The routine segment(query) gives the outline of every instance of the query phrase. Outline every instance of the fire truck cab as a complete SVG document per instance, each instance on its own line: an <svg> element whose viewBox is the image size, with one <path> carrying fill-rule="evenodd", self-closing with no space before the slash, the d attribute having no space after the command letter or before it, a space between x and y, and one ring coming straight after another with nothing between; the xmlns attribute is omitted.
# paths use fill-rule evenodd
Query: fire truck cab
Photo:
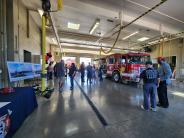
<svg viewBox="0 0 184 138"><path fill-rule="evenodd" d="M113 54L106 57L106 63L107 63L106 67L107 71L106 76L108 76L112 77L115 82L117 82L121 81L126 83L129 82L139 82L140 80L140 74L145 68L145 62L149 60L150 60L150 54L144 53L129 53L125 54Z"/></svg>

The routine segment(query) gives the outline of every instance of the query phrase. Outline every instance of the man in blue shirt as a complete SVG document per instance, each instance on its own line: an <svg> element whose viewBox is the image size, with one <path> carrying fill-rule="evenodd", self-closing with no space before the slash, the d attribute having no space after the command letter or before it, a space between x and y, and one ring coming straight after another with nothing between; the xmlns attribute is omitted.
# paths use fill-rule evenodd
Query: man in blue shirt
<svg viewBox="0 0 184 138"><path fill-rule="evenodd" d="M160 81L158 89L158 93L159 103L158 102L157 106L165 108L168 108L169 106L169 104L167 94L167 85L171 83L170 77L172 76L172 72L169 64L167 63L166 62L164 58L162 57L158 57L158 63L160 66L158 69L159 75L160 77Z"/></svg>
<svg viewBox="0 0 184 138"><path fill-rule="evenodd" d="M150 108L150 101L151 103L151 110L155 112L156 110L156 94L157 90L158 82L159 75L157 70L154 69L151 61L147 61L146 64L146 69L140 74L140 78L143 79L143 89L144 101L142 106L140 107L144 110L148 111Z"/></svg>

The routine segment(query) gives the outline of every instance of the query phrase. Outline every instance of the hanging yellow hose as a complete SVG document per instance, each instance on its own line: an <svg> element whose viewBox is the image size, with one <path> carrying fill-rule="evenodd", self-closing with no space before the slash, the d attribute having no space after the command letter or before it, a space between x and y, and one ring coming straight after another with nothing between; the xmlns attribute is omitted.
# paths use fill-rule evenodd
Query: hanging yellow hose
<svg viewBox="0 0 184 138"><path fill-rule="evenodd" d="M162 56L164 56L164 43L165 41L163 36L162 48Z"/></svg>
<svg viewBox="0 0 184 138"><path fill-rule="evenodd" d="M115 41L113 45L110 49L111 50L105 51L101 46L101 51L106 54L109 54L114 48L118 40L121 33L121 30L123 29L120 29L117 36Z"/></svg>
<svg viewBox="0 0 184 138"><path fill-rule="evenodd" d="M163 37L161 35L159 42L159 56L163 56L162 53L162 49Z"/></svg>
<svg viewBox="0 0 184 138"><path fill-rule="evenodd" d="M171 63L171 36L172 38L171 34L169 38L170 39L169 44L169 63Z"/></svg>
<svg viewBox="0 0 184 138"><path fill-rule="evenodd" d="M99 55L101 58L102 52L102 48L101 46Z"/></svg>

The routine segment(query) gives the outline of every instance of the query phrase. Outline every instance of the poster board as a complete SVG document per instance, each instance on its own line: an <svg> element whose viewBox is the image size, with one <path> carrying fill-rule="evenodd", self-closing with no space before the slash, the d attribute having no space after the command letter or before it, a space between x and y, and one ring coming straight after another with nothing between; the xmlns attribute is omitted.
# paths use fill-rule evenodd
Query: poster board
<svg viewBox="0 0 184 138"><path fill-rule="evenodd" d="M10 82L13 82L20 81L28 79L32 79L36 77L40 77L41 75L40 76L41 70L41 65L39 64L26 63L22 62L16 62L8 61L7 64L8 71Z"/></svg>

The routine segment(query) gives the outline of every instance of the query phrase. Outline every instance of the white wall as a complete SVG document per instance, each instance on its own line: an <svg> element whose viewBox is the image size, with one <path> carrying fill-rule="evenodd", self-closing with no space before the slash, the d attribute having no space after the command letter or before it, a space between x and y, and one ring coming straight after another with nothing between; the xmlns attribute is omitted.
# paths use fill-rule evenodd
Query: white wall
<svg viewBox="0 0 184 138"><path fill-rule="evenodd" d="M14 35L15 47L16 47L17 44L17 53L15 48L15 60L19 61L23 61L24 59L23 53L25 49L26 50L32 53L32 62L38 62L39 58L41 54L41 31L37 24L35 22L30 14L29 19L29 26L30 24L29 31L29 37L27 37L27 11L26 7L22 4L21 0L14 0ZM49 52L49 43L45 43L47 44L46 49L47 52ZM16 36L18 40L16 41ZM33 11L28 11L31 12L35 12ZM36 56L33 56L34 55Z"/></svg>
<svg viewBox="0 0 184 138"><path fill-rule="evenodd" d="M163 46L157 45L152 47L152 50L151 55L153 59L158 57L161 56L165 57L176 56L177 60L176 58L176 66L177 74L177 78L181 77L180 74L181 76L180 72L183 67L184 69L184 41L183 43L182 39L177 39L172 41L166 42L165 42Z"/></svg>

